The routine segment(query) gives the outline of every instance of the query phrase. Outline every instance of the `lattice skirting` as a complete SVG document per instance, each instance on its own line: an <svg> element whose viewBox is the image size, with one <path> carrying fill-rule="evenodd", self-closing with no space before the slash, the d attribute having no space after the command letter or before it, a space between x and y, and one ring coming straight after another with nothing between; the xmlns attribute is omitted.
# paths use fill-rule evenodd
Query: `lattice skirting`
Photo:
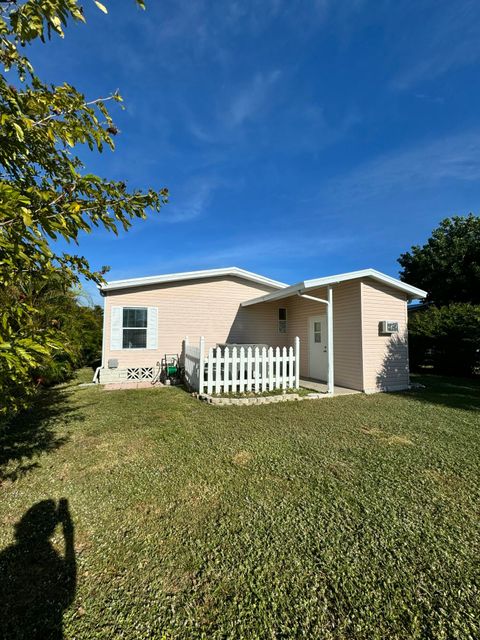
<svg viewBox="0 0 480 640"><path fill-rule="evenodd" d="M152 380L154 376L154 367L137 367L135 368L127 368L127 381L137 381Z"/></svg>

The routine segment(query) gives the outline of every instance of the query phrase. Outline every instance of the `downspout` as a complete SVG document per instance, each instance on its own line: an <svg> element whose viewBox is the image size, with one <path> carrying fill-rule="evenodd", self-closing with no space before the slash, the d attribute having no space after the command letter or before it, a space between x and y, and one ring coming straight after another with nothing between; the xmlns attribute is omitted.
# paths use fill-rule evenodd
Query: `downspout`
<svg viewBox="0 0 480 640"><path fill-rule="evenodd" d="M106 337L106 294L104 293L102 294L103 300L103 325L102 348L102 354L101 367L104 368L105 366L105 359Z"/></svg>
<svg viewBox="0 0 480 640"><path fill-rule="evenodd" d="M94 384L99 382L100 370L104 368L105 362L105 350L106 332L105 334L106 328L106 294L100 290L100 294L103 298L103 319L102 342L102 348L101 365L96 370L94 374L93 380Z"/></svg>
<svg viewBox="0 0 480 640"><path fill-rule="evenodd" d="M333 330L333 292L332 287L330 284L327 289L327 300L315 297L310 295L297 292L297 296L327 305L327 391L329 395L334 396L334 353Z"/></svg>

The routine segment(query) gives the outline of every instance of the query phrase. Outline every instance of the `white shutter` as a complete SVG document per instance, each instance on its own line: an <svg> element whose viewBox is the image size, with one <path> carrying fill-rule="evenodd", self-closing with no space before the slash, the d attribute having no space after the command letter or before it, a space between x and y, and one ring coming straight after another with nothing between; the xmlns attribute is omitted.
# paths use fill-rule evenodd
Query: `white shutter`
<svg viewBox="0 0 480 640"><path fill-rule="evenodd" d="M158 307L148 307L147 326L147 349L157 349L158 323Z"/></svg>
<svg viewBox="0 0 480 640"><path fill-rule="evenodd" d="M123 308L118 306L111 306L111 329L110 346L110 350L121 350L123 343L122 337L123 319Z"/></svg>

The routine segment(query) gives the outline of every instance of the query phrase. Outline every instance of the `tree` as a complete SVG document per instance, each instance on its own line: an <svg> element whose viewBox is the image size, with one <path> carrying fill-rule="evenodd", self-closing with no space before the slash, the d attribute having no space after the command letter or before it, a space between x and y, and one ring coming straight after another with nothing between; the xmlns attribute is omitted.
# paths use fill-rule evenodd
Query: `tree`
<svg viewBox="0 0 480 640"><path fill-rule="evenodd" d="M72 288L81 277L101 283L105 269L93 270L83 256L56 251L55 240L61 238L75 244L80 232L90 232L99 225L117 234L118 226L127 230L135 218L145 218L147 209L158 210L167 200L168 190L129 191L124 182L105 179L87 172L74 151L76 145L85 145L100 152L106 147L114 148L113 139L118 132L106 104L123 101L118 93L90 100L68 83L57 86L47 85L37 77L23 47L38 37L44 42L56 33L63 38L65 25L71 20L85 22L82 9L77 0L29 0L17 6L14 2L0 2L0 62L5 70L0 77L0 284L2 290L0 334L0 416L26 406L35 389L34 374L44 362L64 351L63 338L58 328L41 322L42 311L26 292L35 291L44 283L60 275L63 287ZM94 2L103 12L107 11L101 2ZM143 8L143 0L135 0ZM14 77L7 80L6 72Z"/></svg>
<svg viewBox="0 0 480 640"><path fill-rule="evenodd" d="M428 291L428 301L440 305L456 302L480 304L480 217L471 214L465 217L459 216L444 219L423 246L413 246L410 252L403 253L398 260L402 268L400 279Z"/></svg>
<svg viewBox="0 0 480 640"><path fill-rule="evenodd" d="M468 376L478 373L480 365L480 305L475 305L464 303L453 303L440 307L433 306L412 312L409 319L409 341L410 363L413 370L428 364L438 373Z"/></svg>

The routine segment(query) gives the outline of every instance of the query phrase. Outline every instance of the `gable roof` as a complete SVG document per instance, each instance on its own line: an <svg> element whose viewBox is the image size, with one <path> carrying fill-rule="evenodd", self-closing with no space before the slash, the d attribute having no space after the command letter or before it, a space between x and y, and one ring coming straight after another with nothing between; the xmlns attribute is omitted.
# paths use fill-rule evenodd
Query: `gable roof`
<svg viewBox="0 0 480 640"><path fill-rule="evenodd" d="M286 288L287 284L268 278L264 276L235 267L222 268L167 274L120 280L110 281L99 287L101 293L108 291L122 289L146 286L154 284L173 283L178 281L230 276L240 278L277 289Z"/></svg>
<svg viewBox="0 0 480 640"><path fill-rule="evenodd" d="M248 300L242 303L242 306L248 306L263 302L281 299L313 289L356 279L368 277L388 285L393 288L405 292L411 299L426 298L427 292L411 285L409 285L397 279L382 273L374 269L367 269L302 281L278 291Z"/></svg>

